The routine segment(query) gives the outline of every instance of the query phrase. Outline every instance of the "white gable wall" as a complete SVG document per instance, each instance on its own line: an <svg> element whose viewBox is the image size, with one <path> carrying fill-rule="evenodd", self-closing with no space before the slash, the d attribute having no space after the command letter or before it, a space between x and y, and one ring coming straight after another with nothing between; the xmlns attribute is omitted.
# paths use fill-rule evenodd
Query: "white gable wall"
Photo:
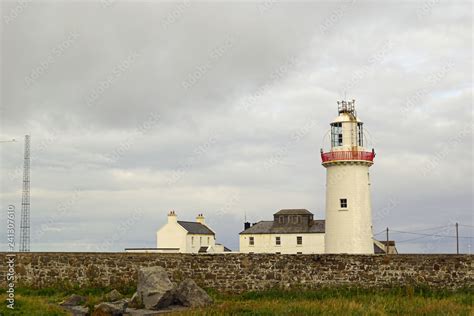
<svg viewBox="0 0 474 316"><path fill-rule="evenodd" d="M179 252L183 253L187 252L187 231L180 225L176 222L171 221L166 224L161 228L157 232L157 248L179 248Z"/></svg>

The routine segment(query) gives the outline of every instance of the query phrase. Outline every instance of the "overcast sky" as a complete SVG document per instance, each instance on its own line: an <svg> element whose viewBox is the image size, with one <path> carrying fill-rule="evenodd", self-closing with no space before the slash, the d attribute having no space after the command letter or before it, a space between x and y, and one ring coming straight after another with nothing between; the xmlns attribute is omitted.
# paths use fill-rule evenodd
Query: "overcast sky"
<svg viewBox="0 0 474 316"><path fill-rule="evenodd" d="M156 230L165 223L167 211L174 208L180 220L193 220L201 211L217 234L217 240L238 251L238 234L243 228L244 217L253 222L272 219L272 214L283 208L307 208L319 219L325 218L325 170L320 163L320 147L328 148L327 135L330 121L337 116L337 99L356 99L356 107L377 155L371 174L375 234L388 227L393 230L454 235L454 223L460 222L460 236L473 236L472 63L472 4L468 1L394 1L385 3L356 1L297 3L268 1L239 3L104 1L2 2L0 139L17 138L17 143L1 143L2 223L6 223L5 214L8 203L17 207L17 226L20 220L24 134L31 134L31 251L120 251L127 247L156 247ZM455 252L454 238L425 237L393 232L400 252ZM468 252L473 239L461 238L461 251ZM6 250L5 238L0 239L1 250ZM0 234L5 237L5 224L1 225Z"/></svg>

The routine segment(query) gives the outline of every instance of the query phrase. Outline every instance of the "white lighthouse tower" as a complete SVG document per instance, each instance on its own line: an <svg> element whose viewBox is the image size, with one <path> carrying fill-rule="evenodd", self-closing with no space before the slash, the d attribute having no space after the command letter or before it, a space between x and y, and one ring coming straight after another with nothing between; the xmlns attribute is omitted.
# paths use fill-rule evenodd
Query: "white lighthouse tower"
<svg viewBox="0 0 474 316"><path fill-rule="evenodd" d="M331 124L331 148L329 152L324 152L321 148L322 165L327 169L326 186L326 217L325 240L325 253L333 253L370 254L374 253L372 229L372 221L369 168L373 163L375 154L374 150L367 151L364 145L363 123L357 117L355 109L355 100L350 101L338 101L338 116Z"/></svg>

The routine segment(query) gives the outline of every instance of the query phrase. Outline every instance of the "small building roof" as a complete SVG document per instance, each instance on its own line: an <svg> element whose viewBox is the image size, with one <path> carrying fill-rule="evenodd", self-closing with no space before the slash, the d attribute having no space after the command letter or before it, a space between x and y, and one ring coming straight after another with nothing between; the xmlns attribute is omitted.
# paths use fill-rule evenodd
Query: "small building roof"
<svg viewBox="0 0 474 316"><path fill-rule="evenodd" d="M275 215L313 215L311 212L305 209L283 209L274 214Z"/></svg>
<svg viewBox="0 0 474 316"><path fill-rule="evenodd" d="M395 246L395 241L393 240L389 240L388 243L389 246ZM384 241L378 241L380 242L384 245L386 246L387 245L387 241L386 240Z"/></svg>
<svg viewBox="0 0 474 316"><path fill-rule="evenodd" d="M385 254L387 250L387 241L381 241L374 239L374 253L377 254ZM398 252L396 248L395 241L393 240L389 240L388 243L388 250L389 254L398 254Z"/></svg>
<svg viewBox="0 0 474 316"><path fill-rule="evenodd" d="M385 254L386 252L385 250L381 248L375 243L373 244L374 248L374 254Z"/></svg>
<svg viewBox="0 0 474 316"><path fill-rule="evenodd" d="M205 225L198 222L178 221L178 225L179 224L186 230L191 234L214 235L215 235L215 233Z"/></svg>
<svg viewBox="0 0 474 316"><path fill-rule="evenodd" d="M223 245L219 243L216 243L216 245L223 246L224 250L224 252L231 252L232 250Z"/></svg>
<svg viewBox="0 0 474 316"><path fill-rule="evenodd" d="M314 220L312 225L308 226L304 225L292 226L274 226L274 221L261 221L255 224L249 228L241 232L240 234L285 234L308 233L325 233L325 220Z"/></svg>

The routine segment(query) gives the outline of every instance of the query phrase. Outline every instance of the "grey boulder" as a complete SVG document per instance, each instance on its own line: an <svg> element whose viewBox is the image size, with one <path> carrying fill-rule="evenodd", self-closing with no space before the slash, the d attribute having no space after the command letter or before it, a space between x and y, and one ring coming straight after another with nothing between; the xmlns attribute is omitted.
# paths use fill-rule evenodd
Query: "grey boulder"
<svg viewBox="0 0 474 316"><path fill-rule="evenodd" d="M212 304L213 302L212 298L201 288L191 279L186 279L181 282L176 290L175 294L176 296L176 300L180 302L183 306L192 307L204 307Z"/></svg>
<svg viewBox="0 0 474 316"><path fill-rule="evenodd" d="M170 280L165 270L160 267L148 267L142 268L138 271L138 283L137 288L138 300L143 304L146 309L158 309L169 306L174 303L175 291L175 285Z"/></svg>
<svg viewBox="0 0 474 316"><path fill-rule="evenodd" d="M112 302L117 301L123 298L123 296L120 292L115 289L105 295L105 300L108 302Z"/></svg>
<svg viewBox="0 0 474 316"><path fill-rule="evenodd" d="M95 306L94 312L91 314L94 316L120 316L124 314L128 306L128 302L125 300L119 300L121 301L111 302L104 302L99 304Z"/></svg>

